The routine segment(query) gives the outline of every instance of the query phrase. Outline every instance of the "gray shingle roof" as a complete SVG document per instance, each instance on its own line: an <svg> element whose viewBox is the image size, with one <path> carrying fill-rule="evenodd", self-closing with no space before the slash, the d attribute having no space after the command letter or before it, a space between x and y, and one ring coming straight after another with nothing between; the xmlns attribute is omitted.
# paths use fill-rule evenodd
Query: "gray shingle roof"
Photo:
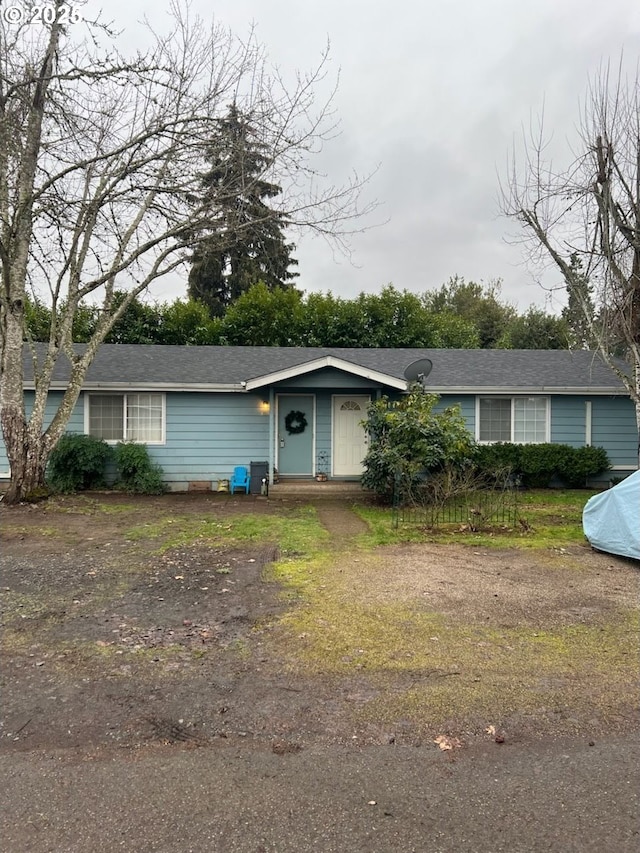
<svg viewBox="0 0 640 853"><path fill-rule="evenodd" d="M403 379L406 366L419 359L428 358L434 363L426 386L438 391L471 389L540 390L608 390L612 393L623 392L623 384L596 354L582 351L544 350L375 349L276 347L201 347L119 344L102 346L90 368L85 383L87 387L128 384L137 387L163 385L187 389L191 386L239 386L244 382L307 363L324 356L333 356L358 367L380 372L396 379ZM69 364L65 356L59 359L54 375L54 387L64 386L69 377ZM25 380L28 385L33 383L33 367L27 349L25 357Z"/></svg>

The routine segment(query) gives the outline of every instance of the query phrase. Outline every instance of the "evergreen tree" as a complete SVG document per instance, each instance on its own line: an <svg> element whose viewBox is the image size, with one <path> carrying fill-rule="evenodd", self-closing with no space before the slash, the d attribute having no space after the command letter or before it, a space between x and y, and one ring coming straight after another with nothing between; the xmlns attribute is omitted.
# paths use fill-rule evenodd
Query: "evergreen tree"
<svg viewBox="0 0 640 853"><path fill-rule="evenodd" d="M571 254L569 267L571 271L570 282L566 286L568 297L567 304L562 311L562 316L568 324L571 330L571 345L579 349L589 349L593 342L593 331L595 312L592 296L592 290L587 277L583 271L583 263L576 252Z"/></svg>
<svg viewBox="0 0 640 853"><path fill-rule="evenodd" d="M213 316L221 316L226 308L258 281L262 281L269 290L290 286L297 273L290 272L289 267L298 263L291 255L295 245L285 242L284 229L287 224L285 216L269 206L268 201L281 194L281 187L264 179L273 163L246 116L242 114L236 104L232 104L227 115L219 121L217 130L205 155L210 168L202 177L205 202L210 206L211 218L208 229L194 250L189 278L189 296L207 306Z"/></svg>

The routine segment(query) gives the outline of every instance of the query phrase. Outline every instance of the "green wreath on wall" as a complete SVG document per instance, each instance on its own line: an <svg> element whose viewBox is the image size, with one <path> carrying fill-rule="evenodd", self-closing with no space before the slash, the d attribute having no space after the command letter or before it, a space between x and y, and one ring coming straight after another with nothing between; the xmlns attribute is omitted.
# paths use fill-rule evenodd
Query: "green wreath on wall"
<svg viewBox="0 0 640 853"><path fill-rule="evenodd" d="M308 424L307 420L303 412L293 410L287 414L285 418L285 426L287 433L292 435L296 434L300 434L304 432Z"/></svg>

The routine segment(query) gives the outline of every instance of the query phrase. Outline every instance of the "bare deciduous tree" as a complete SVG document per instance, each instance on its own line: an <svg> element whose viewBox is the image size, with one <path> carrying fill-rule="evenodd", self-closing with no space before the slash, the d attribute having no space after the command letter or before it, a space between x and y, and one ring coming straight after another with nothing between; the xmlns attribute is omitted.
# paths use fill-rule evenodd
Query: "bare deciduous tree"
<svg viewBox="0 0 640 853"><path fill-rule="evenodd" d="M55 0L56 21L26 25L0 15L0 415L11 471L7 502L17 502L43 483L48 456L63 433L89 367L102 341L133 299L156 280L184 264L195 233L211 224L211 198L206 209L197 206L205 149L211 142L216 122L232 102L241 105L269 154L269 178L283 187L280 212L291 226L308 227L340 243L361 226L360 193L366 180L355 176L343 186L329 186L314 169L313 156L336 131L331 98L319 99L318 91L328 71L326 53L315 70L287 88L276 72L270 72L264 53L253 34L244 42L222 27L191 18L185 4L174 3L170 10L171 32L162 36L148 29L153 45L148 52L126 60L116 51L117 36L99 21L68 21L63 1ZM23 390L23 346L28 345L24 318L25 298L31 293L45 296L52 309L49 342L38 361L34 347L35 393L32 411L26 417ZM72 346L73 317L87 299L100 305L98 327L81 355ZM52 421L45 428L45 406L56 361L64 354L71 364L70 382ZM23 0L25 22L35 4Z"/></svg>
<svg viewBox="0 0 640 853"><path fill-rule="evenodd" d="M631 82L624 77L621 64L616 74L605 68L590 85L582 112L576 148L569 166L558 171L547 157L542 127L525 142L525 161L519 165L514 157L507 183L502 192L503 211L524 225L524 240L538 260L550 262L559 270L574 305L580 306L591 345L622 380L635 404L637 422L640 431L640 81L637 75ZM629 374L613 354L621 345L631 369Z"/></svg>

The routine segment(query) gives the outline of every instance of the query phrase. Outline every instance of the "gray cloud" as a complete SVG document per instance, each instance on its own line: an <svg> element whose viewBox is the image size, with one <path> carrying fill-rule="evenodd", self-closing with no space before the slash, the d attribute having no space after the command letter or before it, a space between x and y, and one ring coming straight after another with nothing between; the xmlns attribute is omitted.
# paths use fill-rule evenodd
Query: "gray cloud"
<svg viewBox="0 0 640 853"><path fill-rule="evenodd" d="M373 291L390 281L400 288L418 291L439 285L456 273L475 280L503 279L503 295L523 308L531 303L544 304L545 296L523 264L520 249L504 241L515 226L498 215L498 175L504 172L511 144L545 106L546 126L553 129L553 150L562 156L578 117L578 105L588 80L610 56L616 62L622 50L634 69L640 54L640 4L635 0L539 0L533 5L504 0L441 2L307 0L303 4L284 0L220 0L213 9L219 21L242 33L253 22L272 59L285 71L312 66L329 37L334 70L341 69L337 105L342 121L342 136L326 147L318 163L337 181L354 168L363 173L380 164L367 192L382 204L372 219L386 223L351 239L352 261L336 255L325 241L307 236L297 238L301 288L332 291L350 297L362 290ZM134 40L143 11L157 18L159 5L141 0L113 0L108 14ZM160 288L164 298L184 295L184 284L175 280ZM194 0L193 7L206 17L212 14L207 0Z"/></svg>

